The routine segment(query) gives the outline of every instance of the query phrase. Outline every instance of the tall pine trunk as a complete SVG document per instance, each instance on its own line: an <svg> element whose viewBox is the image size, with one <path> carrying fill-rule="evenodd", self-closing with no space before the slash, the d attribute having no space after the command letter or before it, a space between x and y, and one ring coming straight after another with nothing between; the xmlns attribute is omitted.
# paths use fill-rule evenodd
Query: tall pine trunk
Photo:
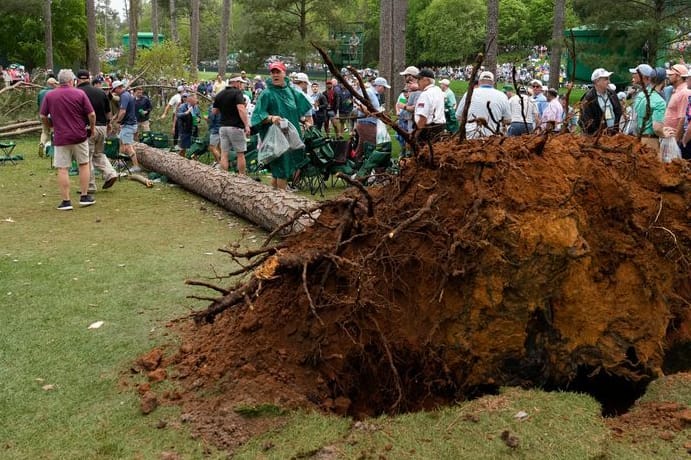
<svg viewBox="0 0 691 460"><path fill-rule="evenodd" d="M176 43L178 42L177 24L176 15L176 5L175 0L169 0L170 25L170 35L172 40Z"/></svg>
<svg viewBox="0 0 691 460"><path fill-rule="evenodd" d="M558 88L559 84L561 57L563 45L563 33L564 31L566 0L555 0L555 4L553 22L552 38L550 60L549 88Z"/></svg>
<svg viewBox="0 0 691 460"><path fill-rule="evenodd" d="M53 50L52 27L52 15L51 0L44 0L43 7L43 13L45 28L44 38L45 42L45 65L47 70L53 71Z"/></svg>
<svg viewBox="0 0 691 460"><path fill-rule="evenodd" d="M225 75L227 65L228 45L228 38L230 23L232 0L223 0L222 7L222 22L219 40L219 46L218 73L223 76Z"/></svg>
<svg viewBox="0 0 691 460"><path fill-rule="evenodd" d="M499 7L499 0L487 0L487 19L486 26L487 32L486 37L484 67L495 75L497 67L498 37Z"/></svg>
<svg viewBox="0 0 691 460"><path fill-rule="evenodd" d="M138 41L138 24L139 4L139 0L129 0L129 5L130 5L128 17L129 21L129 53L128 66L133 70L136 60L136 56Z"/></svg>
<svg viewBox="0 0 691 460"><path fill-rule="evenodd" d="M92 75L97 75L100 71L100 66L98 54L98 46L96 38L96 31L97 27L96 20L96 15L95 0L86 0L87 35L87 66Z"/></svg>
<svg viewBox="0 0 691 460"><path fill-rule="evenodd" d="M393 40L394 18L394 0L381 0L380 7L380 13L379 60L379 75L390 81L393 73ZM391 97L389 89L385 94L385 99L388 104Z"/></svg>
<svg viewBox="0 0 691 460"><path fill-rule="evenodd" d="M398 94L402 88L402 84L397 77L397 72L405 67L405 56L407 9L407 0L381 0L380 17L380 25L379 74L389 82L392 88L386 90L384 97L387 109L391 110L393 106L392 102L393 94Z"/></svg>
<svg viewBox="0 0 691 460"><path fill-rule="evenodd" d="M198 69L198 59L199 39L200 17L200 0L191 0L191 9L190 36L190 43L191 51L190 49L191 65L191 75L193 80L197 79Z"/></svg>
<svg viewBox="0 0 691 460"><path fill-rule="evenodd" d="M153 45L158 44L159 27L158 16L158 0L151 0L151 25L153 36Z"/></svg>

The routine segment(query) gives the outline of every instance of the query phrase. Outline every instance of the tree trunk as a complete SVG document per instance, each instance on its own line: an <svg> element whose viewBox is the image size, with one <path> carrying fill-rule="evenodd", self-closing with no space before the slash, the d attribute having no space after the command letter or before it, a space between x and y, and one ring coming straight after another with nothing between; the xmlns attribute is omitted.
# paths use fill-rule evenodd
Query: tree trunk
<svg viewBox="0 0 691 460"><path fill-rule="evenodd" d="M387 102L388 100L387 108L392 111L395 107L394 98L403 90L404 82L397 73L406 67L406 45L408 0L399 0L394 3L392 34L392 46L393 50L391 75L388 81L392 88L389 92Z"/></svg>
<svg viewBox="0 0 691 460"><path fill-rule="evenodd" d="M45 59L45 66L48 71L53 71L53 50L52 27L52 17L51 0L44 0L43 7L43 14L45 27L45 31L44 35L45 39L45 48L46 52Z"/></svg>
<svg viewBox="0 0 691 460"><path fill-rule="evenodd" d="M129 17L129 55L128 64L131 69L135 66L138 41L138 24L139 4L139 0L129 0L129 6L130 4L128 19Z"/></svg>
<svg viewBox="0 0 691 460"><path fill-rule="evenodd" d="M555 0L551 48L550 61L549 88L559 88L559 84L561 56L563 45L563 37L565 17L566 0Z"/></svg>
<svg viewBox="0 0 691 460"><path fill-rule="evenodd" d="M499 5L499 0L487 0L487 19L486 26L487 32L485 48L485 68L495 74L497 69L498 31Z"/></svg>
<svg viewBox="0 0 691 460"><path fill-rule="evenodd" d="M177 23L176 19L176 15L175 0L169 0L170 22L170 35L172 40L176 43L178 42Z"/></svg>
<svg viewBox="0 0 691 460"><path fill-rule="evenodd" d="M379 75L391 82L393 70L393 40L394 18L394 0L381 0L380 13L379 59ZM385 99L388 103L391 100L390 89L385 94Z"/></svg>
<svg viewBox="0 0 691 460"><path fill-rule="evenodd" d="M100 67L98 53L98 44L96 38L96 28L97 30L96 15L95 0L86 0L87 35L87 67L93 76L100 72Z"/></svg>
<svg viewBox="0 0 691 460"><path fill-rule="evenodd" d="M222 9L222 22L219 40L219 47L218 72L221 76L225 75L227 65L228 43L228 35L230 24L231 0L223 0Z"/></svg>
<svg viewBox="0 0 691 460"><path fill-rule="evenodd" d="M294 194L274 189L245 176L232 175L198 162L188 160L140 143L135 145L139 161L147 169L165 175L172 181L192 192L205 198L271 232L291 220L296 213L314 206L314 201ZM296 232L311 224L311 218L305 216L293 224L291 232ZM312 217L316 218L317 213L312 213Z"/></svg>
<svg viewBox="0 0 691 460"><path fill-rule="evenodd" d="M191 74L192 80L196 80L198 72L198 59L199 39L200 17L200 0L191 0L191 9L190 34L190 44L191 48L190 52L191 62Z"/></svg>
<svg viewBox="0 0 691 460"><path fill-rule="evenodd" d="M153 41L154 45L158 43L159 27L158 18L158 0L151 0L151 24L153 36Z"/></svg>

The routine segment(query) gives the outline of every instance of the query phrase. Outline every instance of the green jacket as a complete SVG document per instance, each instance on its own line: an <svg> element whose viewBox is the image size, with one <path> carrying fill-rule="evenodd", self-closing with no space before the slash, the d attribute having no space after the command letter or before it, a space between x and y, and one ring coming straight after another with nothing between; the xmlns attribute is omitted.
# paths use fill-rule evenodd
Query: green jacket
<svg viewBox="0 0 691 460"><path fill-rule="evenodd" d="M312 107L310 103L301 92L291 86L289 80L285 78L286 85L282 87L275 86L269 78L266 83L266 89L261 92L256 102L254 110L250 121L251 125L259 128L259 134L263 138L269 126L270 125L261 123L270 115L279 116L288 120L300 131L300 119L302 115L309 111Z"/></svg>

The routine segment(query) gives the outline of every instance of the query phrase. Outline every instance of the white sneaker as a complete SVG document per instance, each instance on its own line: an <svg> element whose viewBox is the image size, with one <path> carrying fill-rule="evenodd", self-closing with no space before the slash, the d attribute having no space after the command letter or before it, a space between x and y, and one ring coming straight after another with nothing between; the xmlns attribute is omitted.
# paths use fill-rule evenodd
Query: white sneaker
<svg viewBox="0 0 691 460"><path fill-rule="evenodd" d="M130 172L133 173L138 173L142 171L141 167L137 166L132 166L134 167L129 168Z"/></svg>

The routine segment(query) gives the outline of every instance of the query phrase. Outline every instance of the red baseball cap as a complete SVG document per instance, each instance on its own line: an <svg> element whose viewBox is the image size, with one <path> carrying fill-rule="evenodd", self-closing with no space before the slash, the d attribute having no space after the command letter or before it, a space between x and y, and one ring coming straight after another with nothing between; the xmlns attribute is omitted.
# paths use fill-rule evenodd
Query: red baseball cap
<svg viewBox="0 0 691 460"><path fill-rule="evenodd" d="M284 72L288 71L284 63L280 61L273 61L269 66L269 71L276 69L278 69Z"/></svg>

